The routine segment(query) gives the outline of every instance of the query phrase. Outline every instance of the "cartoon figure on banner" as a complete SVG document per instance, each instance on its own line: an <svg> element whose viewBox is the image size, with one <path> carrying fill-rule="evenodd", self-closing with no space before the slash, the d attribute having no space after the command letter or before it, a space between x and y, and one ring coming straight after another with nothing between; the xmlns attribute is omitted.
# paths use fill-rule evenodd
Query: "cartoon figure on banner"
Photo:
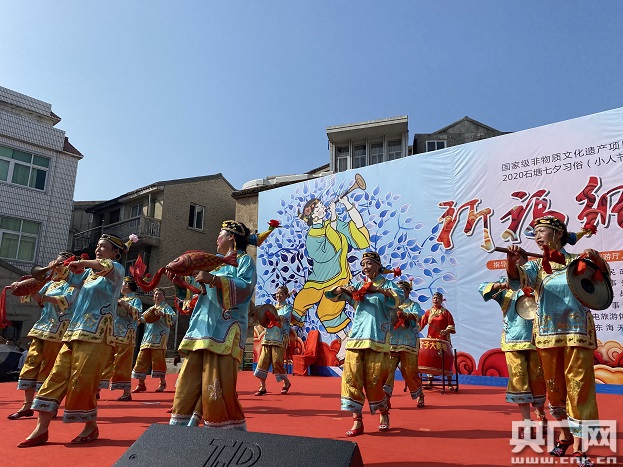
<svg viewBox="0 0 623 467"><path fill-rule="evenodd" d="M325 297L324 292L337 287L346 286L352 277L348 262L348 248L361 250L370 247L370 234L358 209L348 198L348 194L356 188L366 189L365 180L357 173L355 183L344 193L339 196L337 201L343 204L350 219L346 220L339 219L336 210L336 202L332 201L328 204L329 218L327 219L327 207L317 198L310 199L298 216L310 227L306 239L306 247L309 258L313 260L313 266L302 289L294 299L292 318L294 324L302 327L306 313L313 305L317 304L316 314L328 333L335 334L343 341L337 357L342 360L345 353L346 334L345 330L351 321L344 311L345 302L332 302Z"/></svg>

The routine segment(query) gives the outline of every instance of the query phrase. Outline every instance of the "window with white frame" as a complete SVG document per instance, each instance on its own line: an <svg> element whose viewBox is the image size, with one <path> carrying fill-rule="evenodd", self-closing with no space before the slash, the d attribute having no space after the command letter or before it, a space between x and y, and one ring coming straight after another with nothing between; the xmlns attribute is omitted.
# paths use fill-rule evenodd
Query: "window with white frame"
<svg viewBox="0 0 623 467"><path fill-rule="evenodd" d="M342 172L348 170L349 149L347 145L343 147L336 147L336 168L337 172Z"/></svg>
<svg viewBox="0 0 623 467"><path fill-rule="evenodd" d="M384 160L384 155L383 142L373 143L370 146L370 166L378 163L382 163Z"/></svg>
<svg viewBox="0 0 623 467"><path fill-rule="evenodd" d="M34 261L37 239L40 227L40 223L22 219L4 216L0 216L0 258L30 262Z"/></svg>
<svg viewBox="0 0 623 467"><path fill-rule="evenodd" d="M402 143L399 139L394 141L388 141L387 145L388 151L388 155L387 160L393 160L398 159L403 157L402 150Z"/></svg>
<svg viewBox="0 0 623 467"><path fill-rule="evenodd" d="M444 149L446 146L446 141L444 140L428 140L430 141L426 141L426 151L429 152L441 149Z"/></svg>
<svg viewBox="0 0 623 467"><path fill-rule="evenodd" d="M356 168L365 167L367 164L367 156L366 145L365 144L361 145L355 145L353 148L353 161L352 168Z"/></svg>
<svg viewBox="0 0 623 467"><path fill-rule="evenodd" d="M203 226L204 212L205 209L202 205L190 204L188 226L195 229L203 230Z"/></svg>
<svg viewBox="0 0 623 467"><path fill-rule="evenodd" d="M130 218L140 217L143 213L143 203L137 203L139 204L132 205L130 209Z"/></svg>
<svg viewBox="0 0 623 467"><path fill-rule="evenodd" d="M46 180L50 162L49 158L43 157L26 152L2 146L0 146L0 181L42 190L45 190Z"/></svg>

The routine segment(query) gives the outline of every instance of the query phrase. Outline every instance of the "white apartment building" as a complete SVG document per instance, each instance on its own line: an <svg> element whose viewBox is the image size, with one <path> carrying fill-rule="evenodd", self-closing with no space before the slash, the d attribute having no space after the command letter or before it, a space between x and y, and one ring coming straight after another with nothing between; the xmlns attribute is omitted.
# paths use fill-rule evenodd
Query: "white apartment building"
<svg viewBox="0 0 623 467"><path fill-rule="evenodd" d="M61 120L52 110L50 104L0 86L0 259L24 271L29 271L34 264L46 264L61 251L67 249L67 241L71 225L74 189L78 163L83 155L69 143L64 131L55 127Z"/></svg>

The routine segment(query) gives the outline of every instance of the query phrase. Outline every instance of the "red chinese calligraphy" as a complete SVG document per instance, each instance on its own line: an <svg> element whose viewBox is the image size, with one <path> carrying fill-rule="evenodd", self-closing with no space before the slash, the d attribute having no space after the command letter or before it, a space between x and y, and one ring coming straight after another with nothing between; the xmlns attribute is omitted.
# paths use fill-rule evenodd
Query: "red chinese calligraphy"
<svg viewBox="0 0 623 467"><path fill-rule="evenodd" d="M452 237L460 217L461 212L468 208L468 214L464 229L464 233L469 236L473 234L479 219L482 218L483 232L483 244L480 246L487 252L493 251L494 245L490 236L490 217L493 212L492 208L485 208L479 211L476 211L478 204L482 201L479 199L473 199L456 208L456 201L445 201L438 204L441 208L446 208L439 220L443 225L436 240L440 243L447 249L453 248L453 241Z"/></svg>
<svg viewBox="0 0 623 467"><path fill-rule="evenodd" d="M534 220L544 216L554 216L566 223L567 217L566 215L557 211L549 209L551 202L546 196L549 194L549 190L541 189L531 195L523 191L512 192L511 197L516 199L526 204L520 205L516 205L503 215L500 219L503 222L508 220L509 224L507 228L501 235L503 240L515 243L520 241L520 230L530 212L532 213L532 218L529 224L530 228L534 226Z"/></svg>
<svg viewBox="0 0 623 467"><path fill-rule="evenodd" d="M594 176L590 176L585 188L576 196L576 201L584 206L578 217L579 221L583 221L587 224L592 224L596 226L600 223L606 228L609 224L610 214L616 216L616 221L619 227L623 229L623 185L617 186L608 190L597 198L597 193L602 187L602 181L600 177ZM618 198L616 202L613 201L618 193Z"/></svg>

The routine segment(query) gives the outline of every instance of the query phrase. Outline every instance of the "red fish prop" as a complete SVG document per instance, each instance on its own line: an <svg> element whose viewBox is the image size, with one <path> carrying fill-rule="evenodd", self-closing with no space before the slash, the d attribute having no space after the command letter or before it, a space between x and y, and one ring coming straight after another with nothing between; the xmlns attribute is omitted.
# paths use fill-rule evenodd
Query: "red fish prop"
<svg viewBox="0 0 623 467"><path fill-rule="evenodd" d="M151 291L156 288L163 274L166 274L173 283L182 288L190 290L193 293L201 293L201 290L188 283L183 280L183 276L191 275L197 271L211 271L220 266L227 264L237 267L237 254L235 251L226 256L217 255L198 250L191 250L184 253L164 267L159 269L151 280L147 281L145 273L147 268L140 255L134 265L130 267L130 272L139 287L147 292Z"/></svg>
<svg viewBox="0 0 623 467"><path fill-rule="evenodd" d="M212 254L199 250L191 250L184 253L174 260L169 263L166 267L167 271L181 276L190 275L197 271L211 271L220 266L227 264L237 267L237 254L235 251L226 256Z"/></svg>
<svg viewBox="0 0 623 467"><path fill-rule="evenodd" d="M23 276L21 280L10 285L11 291L14 296L27 296L36 294L45 284L48 281L39 281L31 276Z"/></svg>

